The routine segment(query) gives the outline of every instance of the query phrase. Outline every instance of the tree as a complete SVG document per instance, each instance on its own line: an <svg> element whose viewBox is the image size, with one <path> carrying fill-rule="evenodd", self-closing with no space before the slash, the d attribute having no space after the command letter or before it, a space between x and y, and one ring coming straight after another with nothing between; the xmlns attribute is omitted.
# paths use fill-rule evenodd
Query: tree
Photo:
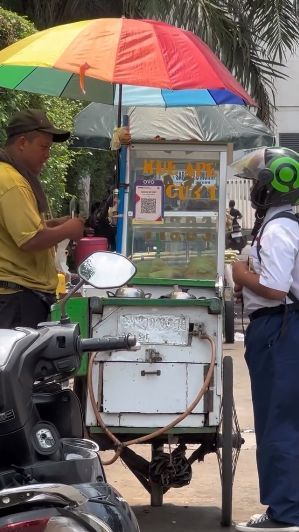
<svg viewBox="0 0 299 532"><path fill-rule="evenodd" d="M26 16L33 21L39 30L68 22L92 18L111 17L117 17L122 15L122 0L109 0L105 1L97 0L41 0L34 1L22 0L1 0L0 4L5 8Z"/></svg>
<svg viewBox="0 0 299 532"><path fill-rule="evenodd" d="M298 43L297 18L298 0L225 0L146 0L68 0L64 0L62 9L60 0L33 0L29 3L25 0L0 0L0 4L12 6L19 12L26 15L34 21L40 29L81 19L124 15L137 18L148 17L163 20L192 31L199 36L210 46L246 89L250 91L258 104L258 116L267 123L271 123L271 109L274 101L273 78L284 77L283 62L288 51L293 52Z"/></svg>
<svg viewBox="0 0 299 532"><path fill-rule="evenodd" d="M0 142L3 146L6 137L5 132L5 126L10 118L16 111L29 107L43 109L54 123L59 127L72 129L74 116L81 110L82 106L80 102L36 95L36 94L0 89ZM41 180L44 185L45 191L47 195L50 207L54 215L59 214L63 207L63 200L67 196L66 187L66 180L68 169L76 156L75 152L68 149L67 143L61 144L54 144L52 149L51 156L41 175ZM7 46L19 39L31 34L36 30L33 24L24 18L13 13L0 8L0 44L1 48Z"/></svg>
<svg viewBox="0 0 299 532"><path fill-rule="evenodd" d="M252 95L258 104L258 115L266 124L271 124L271 116L272 106L275 102L275 92L272 81L276 78L285 77L283 72L285 56L287 52L293 53L298 44L298 21L297 14L298 2L294 0L221 0L168 0L147 2L143 0L124 0L124 6L127 12L132 13L132 7L140 12L146 10L148 16L161 19L189 30L200 36L219 57L240 82Z"/></svg>

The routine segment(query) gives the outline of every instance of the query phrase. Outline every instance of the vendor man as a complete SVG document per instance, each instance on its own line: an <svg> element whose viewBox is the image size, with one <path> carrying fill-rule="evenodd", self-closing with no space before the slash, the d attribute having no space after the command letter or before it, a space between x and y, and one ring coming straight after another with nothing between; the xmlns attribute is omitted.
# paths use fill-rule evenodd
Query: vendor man
<svg viewBox="0 0 299 532"><path fill-rule="evenodd" d="M54 301L57 282L57 276L54 257L54 246L64 239L78 240L83 236L84 222L81 218L70 219L64 218L46 221L44 216L48 209L47 201L40 182L39 176L50 155L50 150L53 142L65 142L69 137L71 132L55 128L43 111L35 109L26 109L15 114L6 127L7 141L4 149L0 149L0 328L13 328L19 326L36 327L38 323L47 320L50 306Z"/></svg>

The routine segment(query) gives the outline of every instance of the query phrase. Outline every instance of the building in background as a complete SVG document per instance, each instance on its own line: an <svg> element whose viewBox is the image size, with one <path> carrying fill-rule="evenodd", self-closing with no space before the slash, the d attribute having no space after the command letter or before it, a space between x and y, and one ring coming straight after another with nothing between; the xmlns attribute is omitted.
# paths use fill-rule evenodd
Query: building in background
<svg viewBox="0 0 299 532"><path fill-rule="evenodd" d="M277 79L275 83L276 87L276 98L275 103L277 108L274 114L273 132L275 137L275 144L280 145L299 152L299 51L295 55L288 57L284 71L288 77L285 79ZM233 177L231 170L228 168L227 193L227 206L230 199L234 199L237 207L243 214L242 224L243 228L249 231L253 227L254 219L254 211L251 206L250 199L250 182ZM234 158L238 158L242 156L243 152L239 151L234 153Z"/></svg>
<svg viewBox="0 0 299 532"><path fill-rule="evenodd" d="M299 50L298 53L288 58L285 71L289 77L284 80L276 80L276 104L277 110L275 113L275 135L277 145L281 145L299 152Z"/></svg>

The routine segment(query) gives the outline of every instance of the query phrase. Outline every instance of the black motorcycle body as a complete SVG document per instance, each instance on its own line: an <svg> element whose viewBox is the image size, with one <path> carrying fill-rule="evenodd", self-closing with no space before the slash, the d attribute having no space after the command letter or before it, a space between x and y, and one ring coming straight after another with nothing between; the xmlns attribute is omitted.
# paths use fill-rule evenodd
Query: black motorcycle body
<svg viewBox="0 0 299 532"><path fill-rule="evenodd" d="M84 351L98 351L116 348L129 349L137 343L135 337L127 337L99 339L81 339L78 325L69 323L63 324L56 322L44 324L38 329L20 328L13 330L1 330L0 369L0 531L21 530L41 532L55 530L115 532L138 532L139 528L135 516L123 498L106 481L105 474L94 444L83 438L84 432L81 405L73 390L63 388L61 383L74 374L80 366L81 356ZM73 496L67 496L68 490L73 490Z"/></svg>

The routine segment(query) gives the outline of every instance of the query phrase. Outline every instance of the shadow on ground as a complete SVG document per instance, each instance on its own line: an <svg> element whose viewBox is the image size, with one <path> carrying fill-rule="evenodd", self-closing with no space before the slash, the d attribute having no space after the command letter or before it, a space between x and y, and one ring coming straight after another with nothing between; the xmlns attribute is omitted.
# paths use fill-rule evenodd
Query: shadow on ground
<svg viewBox="0 0 299 532"><path fill-rule="evenodd" d="M219 531L228 532L234 530L234 527L222 527L220 523L221 515L220 509L216 507L190 506L181 506L164 503L162 507L153 507L141 505L132 506L142 532L154 532L161 529L161 521L163 524L163 532L172 532L179 531L198 532L199 530L213 532Z"/></svg>

